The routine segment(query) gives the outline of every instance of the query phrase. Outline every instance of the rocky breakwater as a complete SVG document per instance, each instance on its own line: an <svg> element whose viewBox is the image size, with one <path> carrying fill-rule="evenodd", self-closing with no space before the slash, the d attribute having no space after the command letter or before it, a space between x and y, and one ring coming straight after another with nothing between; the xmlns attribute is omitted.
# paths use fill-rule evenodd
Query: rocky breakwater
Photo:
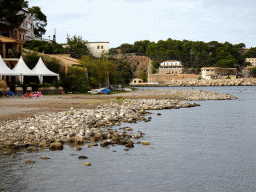
<svg viewBox="0 0 256 192"><path fill-rule="evenodd" d="M24 120L8 121L1 123L0 130L0 148L15 148L26 147L30 153L31 146L36 151L36 147L48 147L53 150L63 149L63 143L76 143L80 144L89 143L88 147L91 146L97 146L99 142L102 147L106 147L111 144L115 145L116 144L124 145L128 148L134 147L134 140L143 137L144 133L135 131L137 134L131 133L132 129L126 127L113 130L110 126L118 126L122 122L150 121L151 117L145 118L145 115L148 114L147 110L155 110L166 109L198 106L194 103L191 104L185 101L181 102L177 100L162 99L162 100L153 99L145 100L147 99L131 100L127 99L120 102L112 101L108 104L99 106L95 109L71 109L65 112L37 114Z"/></svg>
<svg viewBox="0 0 256 192"><path fill-rule="evenodd" d="M48 148L54 150L62 150L64 143L76 143L80 144L89 143L88 147L97 146L99 142L102 147L115 144L124 145L128 148L134 147L134 139L140 139L145 134L137 130L127 127L121 128L115 130L110 126L119 126L123 122L127 122L131 123L139 121L150 121L151 117L144 118L146 114L149 114L148 110L174 109L198 106L197 104L184 101L169 99L124 99L126 100L120 99L113 99L109 104L101 105L93 109L75 109L71 108L69 111L54 113L47 113L35 114L35 115L23 120L9 121L2 122L0 125L0 148L17 148L24 147L30 152L37 151L37 147ZM170 95L174 92L179 95L183 95L183 99L190 100L231 99L235 99L237 98L226 94L221 94L208 91L192 90L158 90L159 93L166 95Z"/></svg>
<svg viewBox="0 0 256 192"><path fill-rule="evenodd" d="M256 79L252 78L250 79L212 79L208 80L204 79L198 80L194 79L186 80L173 80L168 84L165 85L168 86L251 86L256 85Z"/></svg>

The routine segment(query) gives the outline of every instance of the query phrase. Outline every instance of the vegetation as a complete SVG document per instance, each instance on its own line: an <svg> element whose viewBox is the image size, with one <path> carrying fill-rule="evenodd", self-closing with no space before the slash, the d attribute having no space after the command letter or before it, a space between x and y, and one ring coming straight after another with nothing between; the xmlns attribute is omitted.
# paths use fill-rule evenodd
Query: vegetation
<svg viewBox="0 0 256 192"><path fill-rule="evenodd" d="M43 52L47 54L62 54L67 52L67 49L63 48L62 45L59 44L55 42L50 43L45 41L31 40L33 41L29 41L24 45L24 49L25 48L39 52Z"/></svg>
<svg viewBox="0 0 256 192"><path fill-rule="evenodd" d="M188 68L192 67L197 68L214 66L225 67L234 67L234 64L238 64L243 65L245 57L256 57L256 48L253 48L244 55L241 54L237 51L242 48L245 48L245 44L242 43L234 45L228 42L220 43L216 41L212 41L207 43L200 41L195 42L186 40L180 41L169 38L165 41L161 40L156 43L147 40L143 41L136 41L133 45L128 43L123 44L119 47L123 53L134 53L137 55L144 55L150 57L156 63L152 63L152 72L154 73L157 67L157 63L160 63L166 60L178 60L182 61L183 65Z"/></svg>
<svg viewBox="0 0 256 192"><path fill-rule="evenodd" d="M81 39L83 38L79 36L77 37L75 36L71 38L68 37L67 39L68 43L68 47L67 50L71 57L78 59L80 59L83 57L81 56L89 55L89 51L86 45L86 42Z"/></svg>
<svg viewBox="0 0 256 192"><path fill-rule="evenodd" d="M60 67L59 60L55 58L47 59L44 57L42 57L42 59L46 66L49 70L59 74L60 72ZM27 65L30 69L33 69L37 63L40 57L40 55L36 52L28 52L30 53L26 53L26 56L24 60Z"/></svg>
<svg viewBox="0 0 256 192"><path fill-rule="evenodd" d="M0 20L3 21L8 22L11 26L15 27L19 27L20 25L26 17L25 14L18 14L20 10L28 8L28 1L22 0L1 0L0 7Z"/></svg>
<svg viewBox="0 0 256 192"><path fill-rule="evenodd" d="M33 7L28 9L28 11L31 15L32 18L34 22L34 32L35 36L40 37L45 34L46 30L45 28L47 24L47 18L45 14L41 12L41 8L37 6L33 6Z"/></svg>

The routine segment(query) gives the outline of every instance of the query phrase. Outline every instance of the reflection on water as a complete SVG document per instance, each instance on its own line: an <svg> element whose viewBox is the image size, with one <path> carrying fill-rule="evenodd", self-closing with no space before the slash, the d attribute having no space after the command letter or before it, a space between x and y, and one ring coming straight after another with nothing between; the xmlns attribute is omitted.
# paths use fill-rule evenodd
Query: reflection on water
<svg viewBox="0 0 256 192"><path fill-rule="evenodd" d="M30 153L22 152L14 158L1 154L0 163L0 186L6 191L161 191L242 191L253 191L256 187L255 162L256 156L255 133L255 122L256 94L255 87L239 87L201 87L196 89L201 89L231 94L241 98L237 100L227 101L196 101L202 106L191 108L172 110L151 111L152 121L133 124L122 124L133 128L134 133L140 130L146 134L142 140L150 141L152 145L144 146L138 144L128 151L124 151L124 146L112 146L108 148L83 146L81 151L76 151L76 146L65 146L63 151L56 151L42 150L36 153ZM35 160L36 164L24 164L27 159ZM89 159L79 160L78 155L85 155ZM93 166L87 167L82 165L89 161ZM41 155L52 158L48 160L40 159ZM162 116L156 116L160 112Z"/></svg>

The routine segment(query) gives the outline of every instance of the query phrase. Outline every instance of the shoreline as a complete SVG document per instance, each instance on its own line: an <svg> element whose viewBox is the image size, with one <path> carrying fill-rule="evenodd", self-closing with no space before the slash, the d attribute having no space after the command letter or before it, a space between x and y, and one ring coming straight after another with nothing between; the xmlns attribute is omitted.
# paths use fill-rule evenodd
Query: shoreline
<svg viewBox="0 0 256 192"><path fill-rule="evenodd" d="M48 147L51 149L63 149L63 143L74 143L81 144L90 143L87 147L97 146L99 142L102 147L110 145L124 145L128 148L134 147L135 139L142 138L144 133L132 134L128 132L133 128L118 128L124 131L122 132L112 129L111 126L120 126L122 122L126 122L133 123L139 121L150 121L151 117L145 118L144 116L150 113L146 111L148 110L174 109L192 107L198 106L198 104L179 100L232 100L238 98L231 95L199 90L140 90L112 95L89 95L55 96L58 98L51 96L47 96L42 99L33 99L29 100L23 99L14 99L0 99L0 103L5 101L5 105L8 106L7 100L9 100L9 107L17 106L17 103L35 106L31 108L33 115L28 118L24 118L16 120L5 120L0 123L0 148L10 148L14 149L21 148L27 148L27 150L37 150L38 147ZM46 110L40 113L36 113L36 108L45 107ZM63 108L57 108L57 111L53 110L58 105ZM94 99L96 103L91 103Z"/></svg>

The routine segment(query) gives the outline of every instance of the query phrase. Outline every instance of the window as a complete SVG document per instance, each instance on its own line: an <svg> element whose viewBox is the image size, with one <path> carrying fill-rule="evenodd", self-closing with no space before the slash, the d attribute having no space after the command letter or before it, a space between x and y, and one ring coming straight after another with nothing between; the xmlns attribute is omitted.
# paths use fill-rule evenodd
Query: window
<svg viewBox="0 0 256 192"><path fill-rule="evenodd" d="M100 46L97 46L97 49L100 49Z"/></svg>
<svg viewBox="0 0 256 192"><path fill-rule="evenodd" d="M101 49L103 49L103 46L101 46Z"/></svg>

